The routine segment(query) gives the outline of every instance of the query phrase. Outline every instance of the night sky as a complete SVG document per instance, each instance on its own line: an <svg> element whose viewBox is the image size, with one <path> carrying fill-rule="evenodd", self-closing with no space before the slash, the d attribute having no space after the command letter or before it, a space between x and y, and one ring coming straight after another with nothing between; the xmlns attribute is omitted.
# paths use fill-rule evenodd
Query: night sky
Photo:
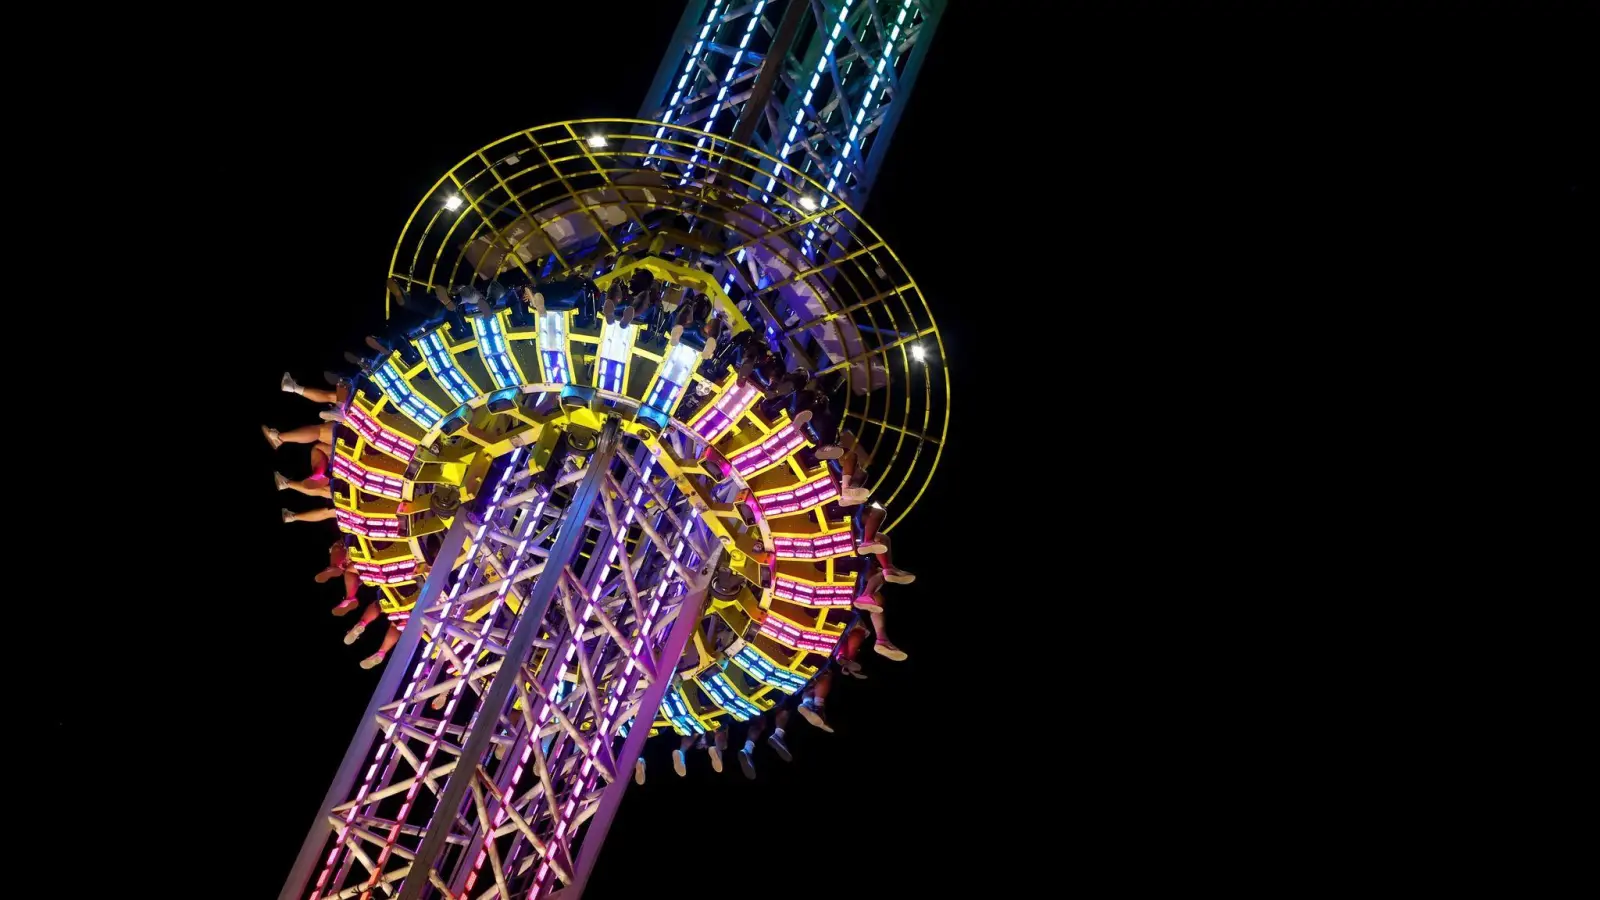
<svg viewBox="0 0 1600 900"><path fill-rule="evenodd" d="M791 720L791 766L760 748L756 783L692 753L687 780L671 774L668 740L649 743L650 783L629 789L589 895L715 890L818 897L1008 895L1027 884L1062 893L1079 865L1109 867L1127 888L1165 877L1223 878L1276 831L1235 817L1247 802L1227 788L1283 761L1243 736L1283 713L1282 642L1307 633L1282 611L1323 590L1323 567L1270 577L1296 549L1286 535L1328 470L1288 461L1320 438L1293 419L1320 405L1350 413L1329 373L1366 371L1364 353L1336 351L1330 340L1395 340L1481 275L1506 274L1540 296L1595 296L1554 274L1594 237L1592 87L1573 22L1247 18L1134 3L1116 15L1073 4L1045 20L1017 5L956 1L941 26L865 215L908 265L940 322L954 387L951 438L932 489L895 535L896 559L920 578L888 595L894 640L912 656L900 665L866 653L869 681L843 680L829 699L833 736ZM276 39L206 47L185 64L151 58L146 76L172 106L125 128L169 185L143 204L157 279L117 276L93 287L149 289L112 346L145 348L141 382L162 411L128 399L118 426L136 439L115 545L99 564L124 572L123 593L91 595L95 606L136 603L152 612L92 630L99 666L49 679L49 735L71 759L98 722L150 740L125 764L149 767L152 799L118 806L126 832L167 829L215 847L180 878L183 896L274 897L379 674L357 668L383 628L344 648L335 585L313 585L334 525L279 524L278 507L311 508L309 498L273 491L272 469L303 476L304 449L269 451L256 428L305 424L317 407L276 389L285 368L308 385L382 320L381 286L395 237L422 191L464 154L519 127L575 117L635 115L680 9L666 2L640 3L620 36L598 4L538 5L527 41L499 48L495 17L442 29L427 48L396 36L264 26ZM1222 830L1240 836L1211 854L1168 841ZM183 820L191 806L231 810L226 828ZM130 688L107 707L83 698L118 682ZM1298 357L1330 359L1298 390Z"/></svg>

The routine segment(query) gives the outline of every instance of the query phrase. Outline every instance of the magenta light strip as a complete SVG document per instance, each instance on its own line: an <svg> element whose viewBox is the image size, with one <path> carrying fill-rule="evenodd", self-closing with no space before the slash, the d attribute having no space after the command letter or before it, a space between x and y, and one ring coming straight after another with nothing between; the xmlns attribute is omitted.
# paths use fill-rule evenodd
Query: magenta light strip
<svg viewBox="0 0 1600 900"><path fill-rule="evenodd" d="M755 498L763 514L768 517L784 515L812 508L838 497L838 491L831 473L824 472L816 478L794 488L767 494L756 494Z"/></svg>
<svg viewBox="0 0 1600 900"><path fill-rule="evenodd" d="M772 590L775 596L806 605L824 607L834 607L851 606L855 596L855 585L821 584L814 584L779 574L775 579Z"/></svg>
<svg viewBox="0 0 1600 900"><path fill-rule="evenodd" d="M360 562L353 562L352 565L361 576L364 583L371 585L391 585L415 580L418 561L414 559L406 559L395 562L383 564Z"/></svg>
<svg viewBox="0 0 1600 900"><path fill-rule="evenodd" d="M706 442L713 443L722 437L738 418L748 410L758 396L756 388L751 384L738 383L731 389L726 391L689 424L689 428Z"/></svg>
<svg viewBox="0 0 1600 900"><path fill-rule="evenodd" d="M853 553L855 549L854 540L849 530L820 535L812 537L789 537L773 536L773 552L779 559L824 559Z"/></svg>
<svg viewBox="0 0 1600 900"><path fill-rule="evenodd" d="M775 614L770 613L760 626L759 633L795 649L824 654L830 654L837 641L837 636L818 631L802 628Z"/></svg>
<svg viewBox="0 0 1600 900"><path fill-rule="evenodd" d="M414 455L417 447L416 443L389 430L353 402L345 411L346 420L350 427L370 444L383 452L404 462L409 462Z"/></svg>
<svg viewBox="0 0 1600 900"><path fill-rule="evenodd" d="M353 803L345 817L345 823L338 833L309 900L318 900L342 854L349 829L365 798L371 791L379 769L388 760L383 777L388 778L394 770L397 757L389 754L396 725L391 723L385 731L383 739L379 743ZM517 466L518 459L524 451L520 448L514 451L486 508L482 524L464 546L464 560L457 569L450 596L452 602L470 576L477 558L475 551L482 539ZM436 670L436 666L428 666L429 651L424 651L414 668L401 700L409 700L417 690ZM449 608L448 603L443 609L440 624L433 630L431 638L436 639ZM430 651L436 663L441 659L435 647ZM392 831L389 839L391 847L396 834ZM341 881L346 869L341 868Z"/></svg>
<svg viewBox="0 0 1600 900"><path fill-rule="evenodd" d="M343 530L371 538L394 539L402 536L402 524L399 518L381 518L367 517L342 508L335 510L339 525Z"/></svg>
<svg viewBox="0 0 1600 900"><path fill-rule="evenodd" d="M728 459L739 475L746 478L788 457L805 444L806 439L792 423L788 423L761 442L741 450Z"/></svg>
<svg viewBox="0 0 1600 900"><path fill-rule="evenodd" d="M404 481L396 476L378 473L365 468L336 453L333 460L334 474L363 491L395 499L402 499Z"/></svg>

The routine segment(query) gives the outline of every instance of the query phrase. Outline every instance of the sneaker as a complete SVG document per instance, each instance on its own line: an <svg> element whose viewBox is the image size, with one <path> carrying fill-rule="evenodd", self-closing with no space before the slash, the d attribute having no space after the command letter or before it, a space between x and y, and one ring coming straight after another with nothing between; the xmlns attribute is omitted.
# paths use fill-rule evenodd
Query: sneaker
<svg viewBox="0 0 1600 900"><path fill-rule="evenodd" d="M380 651L364 659L359 663L360 667L365 670L374 668L382 663L386 657L386 652Z"/></svg>
<svg viewBox="0 0 1600 900"><path fill-rule="evenodd" d="M540 292L531 292L530 302L536 316L541 319L545 316L546 312L545 301L544 295Z"/></svg>
<svg viewBox="0 0 1600 900"><path fill-rule="evenodd" d="M280 385L282 391L290 393L300 393L300 387L288 372L284 372L281 379Z"/></svg>
<svg viewBox="0 0 1600 900"><path fill-rule="evenodd" d="M447 704L451 693L449 690L438 694L431 700L430 707L434 710L443 710ZM502 746L497 744L495 747L503 752Z"/></svg>
<svg viewBox="0 0 1600 900"><path fill-rule="evenodd" d="M350 364L362 368L364 371L368 366L368 361L357 355L349 351L344 351L343 356L344 360Z"/></svg>
<svg viewBox="0 0 1600 900"><path fill-rule="evenodd" d="M768 736L767 741L768 745L773 749L784 762L792 762L793 757L782 738L775 733Z"/></svg>
<svg viewBox="0 0 1600 900"><path fill-rule="evenodd" d="M808 409L801 411L791 419L791 422L797 429L810 422L813 417L812 411Z"/></svg>
<svg viewBox="0 0 1600 900"><path fill-rule="evenodd" d="M836 460L842 458L845 452L843 448L836 444L826 444L814 449L813 454L817 460Z"/></svg>
<svg viewBox="0 0 1600 900"><path fill-rule="evenodd" d="M641 785L645 784L646 772L645 760L641 757L636 759L634 770L634 780L636 784Z"/></svg>
<svg viewBox="0 0 1600 900"><path fill-rule="evenodd" d="M346 381L345 377L332 371L324 370L322 375L326 383L331 387L337 388Z"/></svg>
<svg viewBox="0 0 1600 900"><path fill-rule="evenodd" d="M333 616L342 616L347 614L359 605L358 599L351 598L343 601L331 610Z"/></svg>
<svg viewBox="0 0 1600 900"><path fill-rule="evenodd" d="M343 639L345 645L351 645L357 641L365 631L366 625L361 623L356 623L346 634Z"/></svg>
<svg viewBox="0 0 1600 900"><path fill-rule="evenodd" d="M683 324L675 324L670 331L669 340L669 347L674 347L680 342L684 329Z"/></svg>
<svg viewBox="0 0 1600 900"><path fill-rule="evenodd" d="M713 770L718 773L723 772L723 761L721 749L713 745L707 748Z"/></svg>
<svg viewBox="0 0 1600 900"><path fill-rule="evenodd" d="M319 411L319 418L326 422L336 422L340 424L347 424L345 414L340 410L334 409Z"/></svg>
<svg viewBox="0 0 1600 900"><path fill-rule="evenodd" d="M859 487L846 487L841 493L841 497L839 502L841 506L855 506L865 502L871 494L867 488Z"/></svg>
<svg viewBox="0 0 1600 900"><path fill-rule="evenodd" d="M631 304L623 309L619 317L618 322L620 326L625 328L631 325L636 312L635 308Z"/></svg>
<svg viewBox="0 0 1600 900"><path fill-rule="evenodd" d="M886 553L888 549L887 545L877 540L872 540L857 545L857 555L873 555L882 553Z"/></svg>
<svg viewBox="0 0 1600 900"><path fill-rule="evenodd" d="M874 651L894 661L903 661L908 658L908 654L891 643L886 640L881 639L874 643Z"/></svg>
<svg viewBox="0 0 1600 900"><path fill-rule="evenodd" d="M887 569L883 573L884 577L888 582L899 584L905 584L914 583L916 576L912 573L892 567Z"/></svg>
<svg viewBox="0 0 1600 900"><path fill-rule="evenodd" d="M675 749L672 754L672 765L675 772L680 778L686 776L686 757L682 749Z"/></svg>
<svg viewBox="0 0 1600 900"><path fill-rule="evenodd" d="M859 679L866 680L868 676L864 673L861 665L857 661L849 659L840 659L838 662L840 670L846 674Z"/></svg>
<svg viewBox="0 0 1600 900"><path fill-rule="evenodd" d="M717 340L715 336L708 336L700 354L703 361L711 360L715 354L717 345Z"/></svg>
<svg viewBox="0 0 1600 900"><path fill-rule="evenodd" d="M756 771L752 760L749 753L742 748L738 754L740 765L743 773L747 779L754 780L756 776Z"/></svg>
<svg viewBox="0 0 1600 900"><path fill-rule="evenodd" d="M880 599L875 594L869 593L864 593L853 600L853 607L859 610L863 610L871 612L883 612L884 608Z"/></svg>
<svg viewBox="0 0 1600 900"><path fill-rule="evenodd" d="M288 484L288 479L280 473L274 471L274 477L276 489L281 491L287 488Z"/></svg>
<svg viewBox="0 0 1600 900"><path fill-rule="evenodd" d="M387 354L391 351L374 336L368 335L364 340L365 344L374 351L383 354Z"/></svg>
<svg viewBox="0 0 1600 900"><path fill-rule="evenodd" d="M280 437L277 429L273 429L263 425L261 428L263 434L267 439L273 450L278 449L283 443Z"/></svg>
<svg viewBox="0 0 1600 900"><path fill-rule="evenodd" d="M325 583L334 578L340 577L343 573L344 569L334 566L329 566L315 575L313 580L319 584Z"/></svg>
<svg viewBox="0 0 1600 900"><path fill-rule="evenodd" d="M280 509L281 519L283 523L290 523L294 521L294 513L286 508Z"/></svg>
<svg viewBox="0 0 1600 900"><path fill-rule="evenodd" d="M812 725L828 733L833 733L834 729L827 723L822 709L814 706L809 700L801 703L798 707L798 711L803 718Z"/></svg>

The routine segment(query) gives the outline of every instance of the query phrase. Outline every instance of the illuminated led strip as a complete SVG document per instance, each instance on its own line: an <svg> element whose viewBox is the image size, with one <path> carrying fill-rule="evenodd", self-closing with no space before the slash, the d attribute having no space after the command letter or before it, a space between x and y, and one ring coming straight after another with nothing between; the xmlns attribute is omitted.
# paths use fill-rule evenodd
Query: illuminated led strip
<svg viewBox="0 0 1600 900"><path fill-rule="evenodd" d="M709 132L714 131L714 124L732 84L739 63L742 59L765 4L766 0L759 0L752 11L745 32L740 41L739 46L725 75L715 101L710 109L703 130ZM689 164L685 169L685 173L679 184L686 183L693 171L695 163L700 161L699 149L703 149L707 138L703 136L696 141L696 151L692 156Z"/></svg>
<svg viewBox="0 0 1600 900"><path fill-rule="evenodd" d="M346 422L353 430L375 448L403 462L409 463L416 451L416 443L389 430L353 402L345 411Z"/></svg>
<svg viewBox="0 0 1600 900"><path fill-rule="evenodd" d="M443 414L426 400L410 390L409 386L390 360L386 360L383 364L373 371L373 378L395 407L413 421L425 429L430 430L437 425Z"/></svg>
<svg viewBox="0 0 1600 900"><path fill-rule="evenodd" d="M418 344L430 369L452 398L459 404L464 403L476 396L478 392L469 383L456 365L453 357L445 345L439 331L434 331L423 338Z"/></svg>
<svg viewBox="0 0 1600 900"><path fill-rule="evenodd" d="M332 463L335 475L363 491L395 499L403 499L404 480L397 476L370 470L350 460L341 454L335 453Z"/></svg>
<svg viewBox="0 0 1600 900"><path fill-rule="evenodd" d="M856 595L855 584L819 583L811 582L782 574L778 574L774 579L772 590L774 596L804 605L818 607L846 607L851 605Z"/></svg>
<svg viewBox="0 0 1600 900"><path fill-rule="evenodd" d="M485 361L492 377L499 388L518 386L522 383L502 329L499 315L472 318L474 332L478 339L480 355Z"/></svg>
<svg viewBox="0 0 1600 900"><path fill-rule="evenodd" d="M640 634L649 634L666 592L679 574L678 560L687 544L687 534L697 519L691 518L676 543L672 558L668 563L668 576L660 583ZM582 767L583 788L569 797L568 801L562 808L554 838L570 851L570 840L563 837L574 816L578 796L588 795L600 776L590 757ZM600 732L607 732L622 700L632 691L638 680L631 677L636 664L630 659L623 678L616 678L606 715L602 720ZM544 890L545 880L552 869L546 860L537 871L534 886L528 897L536 897ZM546 703L542 709L538 724L540 728L544 727L550 712L550 704ZM568 650L567 662L569 665L577 648L573 647ZM646 478L654 465L654 453L650 465L644 468ZM477 873L476 869L468 879L469 888ZM596 735L592 747L598 748L600 736ZM523 757L525 763L531 748L531 744ZM642 644L642 639L635 645L636 649Z"/></svg>
<svg viewBox="0 0 1600 900"><path fill-rule="evenodd" d="M387 726L383 740L379 742L363 781L336 837L309 900L320 900L324 888L345 848L347 834L365 799L370 792L379 768L389 755L394 732L399 725L395 722ZM463 584L469 579L478 557L475 551L496 511L512 474L516 471L517 459L523 451L519 448L514 451L485 510L484 523L464 546L464 560L455 573L455 583L449 596L452 602ZM438 650L421 655L401 698L408 701L433 669L427 666L430 656L439 663ZM386 852L394 843L401 823L397 822L387 839ZM396 757L392 758L386 772L392 774ZM440 630L437 626L432 633L435 638ZM446 605L440 618L449 612ZM429 751L437 744L437 736ZM408 793L408 801L416 792Z"/></svg>
<svg viewBox="0 0 1600 900"><path fill-rule="evenodd" d="M647 405L665 411L670 414L684 386L693 375L694 367L700 356L699 352L685 344L679 343L669 354L664 364L658 372L655 383L646 401Z"/></svg>
<svg viewBox="0 0 1600 900"><path fill-rule="evenodd" d="M363 582L372 585L390 585L415 581L418 561L414 559L406 559L391 563L352 562L353 567L362 578Z"/></svg>
<svg viewBox="0 0 1600 900"><path fill-rule="evenodd" d="M763 710L738 693L722 672L718 671L696 679L705 689L713 701L726 710L738 721L745 721L761 714Z"/></svg>
<svg viewBox="0 0 1600 900"><path fill-rule="evenodd" d="M795 649L804 650L821 654L831 654L839 636L804 628L774 613L769 612L766 619L762 622L758 633Z"/></svg>
<svg viewBox="0 0 1600 900"><path fill-rule="evenodd" d="M825 559L855 552L855 543L850 529L846 528L837 532L805 536L782 535L774 534L772 548L774 555L781 559Z"/></svg>
<svg viewBox="0 0 1600 900"><path fill-rule="evenodd" d="M729 462L741 477L748 478L784 460L806 443L806 438L792 423L788 423L768 437L729 456Z"/></svg>
<svg viewBox="0 0 1600 900"><path fill-rule="evenodd" d="M704 407L688 424L689 429L708 443L713 443L725 434L732 426L754 403L758 393L753 385L736 382L734 387L724 392L712 403Z"/></svg>
<svg viewBox="0 0 1600 900"><path fill-rule="evenodd" d="M798 486L754 495L763 515L770 517L785 515L810 509L836 498L839 492L830 473L824 472L815 478Z"/></svg>
<svg viewBox="0 0 1600 900"><path fill-rule="evenodd" d="M565 314L557 311L548 311L540 321L537 333L537 339L544 371L544 378L547 383L564 385L570 383L570 373L567 363L567 340Z"/></svg>
<svg viewBox="0 0 1600 900"><path fill-rule="evenodd" d="M626 326L609 322L604 325L599 352L600 359L596 371L596 386L603 390L622 393L627 364L637 326L630 325Z"/></svg>
<svg viewBox="0 0 1600 900"><path fill-rule="evenodd" d="M697 42L692 49L668 104L668 108L661 117L662 126L654 133L657 140L650 145L647 155L653 157L659 146L659 140L664 134L666 125L671 123L680 100L707 41L712 25L718 16L721 0L713 0L702 28Z"/></svg>
<svg viewBox="0 0 1600 900"><path fill-rule="evenodd" d="M358 534L365 537L390 539L402 536L402 523L398 517L368 517L349 510L339 508L335 510L339 526L342 530Z"/></svg>
<svg viewBox="0 0 1600 900"><path fill-rule="evenodd" d="M810 104L823 73L826 69L850 9L850 0L844 0L839 12L837 20L818 60L807 90L803 96L800 107L796 109L794 119L784 142L781 146L778 156L781 160L788 155L793 146L807 108ZM776 184L777 178L775 174L768 179L767 191L771 191ZM837 89L842 93L843 85L842 80Z"/></svg>
<svg viewBox="0 0 1600 900"><path fill-rule="evenodd" d="M680 683L675 685L666 695L661 706L661 711L679 734L704 734L707 730L697 717L692 714L689 708Z"/></svg>
<svg viewBox="0 0 1600 900"><path fill-rule="evenodd" d="M793 694L804 687L808 679L780 666L752 645L746 643L732 658L737 665L757 680L777 688L787 694Z"/></svg>

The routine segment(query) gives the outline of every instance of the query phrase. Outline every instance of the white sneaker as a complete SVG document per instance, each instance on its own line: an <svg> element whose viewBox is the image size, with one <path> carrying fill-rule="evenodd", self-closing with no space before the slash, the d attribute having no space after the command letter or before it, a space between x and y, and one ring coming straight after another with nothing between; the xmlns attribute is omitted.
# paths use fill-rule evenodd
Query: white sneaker
<svg viewBox="0 0 1600 900"><path fill-rule="evenodd" d="M847 659L842 659L838 661L841 671L848 675L864 680L868 677L863 671L861 666L858 661Z"/></svg>
<svg viewBox="0 0 1600 900"><path fill-rule="evenodd" d="M721 773L723 770L723 762L722 753L720 749L714 745L707 747L708 756L709 755L714 772Z"/></svg>
<svg viewBox="0 0 1600 900"><path fill-rule="evenodd" d="M861 487L847 487L842 490L840 502L840 506L853 506L862 504L869 498L870 494L868 489Z"/></svg>
<svg viewBox="0 0 1600 900"><path fill-rule="evenodd" d="M282 391L290 393L300 393L301 388L288 372L284 372L280 384Z"/></svg>
<svg viewBox="0 0 1600 900"><path fill-rule="evenodd" d="M347 632L343 639L345 645L351 645L357 641L362 635L366 627L364 624L358 623Z"/></svg>
<svg viewBox="0 0 1600 900"><path fill-rule="evenodd" d="M888 547L880 541L874 540L857 545L857 555L871 555L888 552Z"/></svg>
<svg viewBox="0 0 1600 900"><path fill-rule="evenodd" d="M634 770L634 780L636 784L641 785L645 783L646 774L645 760L641 757L636 759Z"/></svg>
<svg viewBox="0 0 1600 900"><path fill-rule="evenodd" d="M841 458L845 454L843 448L836 444L826 444L817 448L813 454L818 460L836 460Z"/></svg>
<svg viewBox="0 0 1600 900"><path fill-rule="evenodd" d="M274 472L275 483L277 490L283 490L287 488L288 480L285 476L278 472Z"/></svg>
<svg viewBox="0 0 1600 900"><path fill-rule="evenodd" d="M319 411L319 418L326 422L336 422L340 424L347 424L345 414L341 411L336 409Z"/></svg>
<svg viewBox="0 0 1600 900"><path fill-rule="evenodd" d="M909 584L914 582L916 578L915 574L895 568L888 568L883 574L886 581L898 584Z"/></svg>
<svg viewBox="0 0 1600 900"><path fill-rule="evenodd" d="M874 651L894 661L903 661L908 658L908 654L891 643L884 640L880 640L874 643Z"/></svg>
<svg viewBox="0 0 1600 900"><path fill-rule="evenodd" d="M360 662L360 667L365 670L370 669L382 664L386 656L385 652L380 651L364 659Z"/></svg>
<svg viewBox="0 0 1600 900"><path fill-rule="evenodd" d="M686 758L683 749L675 749L672 754L672 765L675 772L680 778L686 776Z"/></svg>

